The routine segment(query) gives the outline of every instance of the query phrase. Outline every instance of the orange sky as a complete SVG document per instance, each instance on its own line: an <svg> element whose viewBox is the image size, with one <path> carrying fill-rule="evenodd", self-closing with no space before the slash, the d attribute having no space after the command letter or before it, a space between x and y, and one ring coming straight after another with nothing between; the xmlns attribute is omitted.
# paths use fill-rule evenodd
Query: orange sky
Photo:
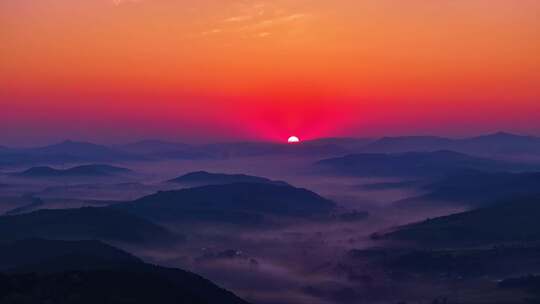
<svg viewBox="0 0 540 304"><path fill-rule="evenodd" d="M430 133L457 135L501 129L540 134L540 2L532 0L408 0L334 0L19 0L0 2L0 123L12 131L0 131L0 142L17 142L21 137L48 140L75 137L106 141L144 137L187 138L191 139L240 138L279 140L293 133L309 138L324 136Z"/></svg>

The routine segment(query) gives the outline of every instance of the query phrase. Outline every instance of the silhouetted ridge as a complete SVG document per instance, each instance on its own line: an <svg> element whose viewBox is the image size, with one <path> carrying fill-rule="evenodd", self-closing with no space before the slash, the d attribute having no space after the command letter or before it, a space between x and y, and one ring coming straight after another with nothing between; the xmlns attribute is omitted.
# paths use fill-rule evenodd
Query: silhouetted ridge
<svg viewBox="0 0 540 304"><path fill-rule="evenodd" d="M377 238L414 241L423 243L452 244L486 244L502 242L540 241L540 204L540 195L528 197L518 197L511 200L475 210L427 220L422 222L400 227L394 232L374 236Z"/></svg>
<svg viewBox="0 0 540 304"><path fill-rule="evenodd" d="M142 263L142 261L132 255L101 242L93 240L73 241L34 239L27 239L17 241L0 243L0 271L21 272L27 271L36 272L60 271L73 270L93 269L101 267L115 267L121 264L125 264ZM93 263L89 263L91 259Z"/></svg>
<svg viewBox="0 0 540 304"><path fill-rule="evenodd" d="M171 304L207 304L211 303L230 304L246 304L248 303L198 275L178 269L171 269L147 264L123 251L96 241L53 241L36 239L0 244L0 256L2 265L7 265L11 274L0 274L0 303L27 304L44 303L67 304L121 303L144 304L150 303Z"/></svg>
<svg viewBox="0 0 540 304"><path fill-rule="evenodd" d="M108 208L92 208L91 207L76 209L41 210L26 214L0 217L0 240L16 240L30 238L38 238L68 240L81 239L90 240L94 239L118 241L133 243L168 241L175 240L176 236L164 228L148 221L125 212Z"/></svg>
<svg viewBox="0 0 540 304"><path fill-rule="evenodd" d="M342 157L323 160L316 163L315 167L323 172L346 175L359 176L441 176L467 170L502 171L503 170L529 170L535 166L471 156L456 152L443 150L434 152L413 152L393 154L381 154L375 153L353 154Z"/></svg>
<svg viewBox="0 0 540 304"><path fill-rule="evenodd" d="M160 192L129 203L124 203L113 206L145 217L160 219L179 219L183 218L194 219L222 220L232 222L237 222L257 220L259 215L268 214L291 216L307 216L328 213L335 207L334 203L308 190L289 186L260 183L235 183L222 185L211 185L174 191Z"/></svg>
<svg viewBox="0 0 540 304"><path fill-rule="evenodd" d="M274 181L266 178L242 174L229 174L211 173L204 171L198 171L196 172L192 172L181 176L174 179L169 180L169 182L200 186L207 185L229 184L234 183L263 183L281 185L288 185L287 183L279 181Z"/></svg>
<svg viewBox="0 0 540 304"><path fill-rule="evenodd" d="M16 176L27 177L101 177L118 175L123 174L127 174L132 172L131 170L124 168L107 165L85 165L81 166L78 166L67 169L56 169L49 167L44 166L40 167L34 167L20 173L15 174Z"/></svg>
<svg viewBox="0 0 540 304"><path fill-rule="evenodd" d="M57 164L64 163L99 162L125 161L132 160L141 160L145 158L104 146L90 143L72 141L68 140L61 143L42 147L32 148L0 150L0 164L12 165L33 164L37 165L46 163L48 164L53 163Z"/></svg>
<svg viewBox="0 0 540 304"><path fill-rule="evenodd" d="M513 197L540 194L540 172L513 173L503 172L485 172L470 170L450 175L423 188L429 192L429 193L416 197L406 199L396 202L401 206L414 206L432 204L461 204L469 206L482 206L492 204L498 201Z"/></svg>
<svg viewBox="0 0 540 304"><path fill-rule="evenodd" d="M451 150L469 154L480 155L496 155L500 156L536 154L540 154L540 137L518 135L505 132L498 132L496 133L461 139L454 139L432 136L418 136L388 137L382 138L371 143L360 149L363 152L390 153L401 153L413 151L419 151L430 152L440 150Z"/></svg>

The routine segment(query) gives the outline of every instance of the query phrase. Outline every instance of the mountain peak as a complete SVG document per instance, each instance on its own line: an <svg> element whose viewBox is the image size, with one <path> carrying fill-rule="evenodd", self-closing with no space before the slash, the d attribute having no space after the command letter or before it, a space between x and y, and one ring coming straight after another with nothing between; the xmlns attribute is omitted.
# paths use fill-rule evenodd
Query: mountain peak
<svg viewBox="0 0 540 304"><path fill-rule="evenodd" d="M179 177L169 180L169 182L180 183L188 184L197 186L210 185L227 184L243 182L250 183L260 183L269 184L284 185L288 185L287 183L280 181L275 181L262 177L255 176L243 174L234 174L216 173L212 173L205 171L195 171L183 175Z"/></svg>
<svg viewBox="0 0 540 304"><path fill-rule="evenodd" d="M521 137L523 136L507 132L501 131L497 132L491 134L486 135L488 136L497 137Z"/></svg>

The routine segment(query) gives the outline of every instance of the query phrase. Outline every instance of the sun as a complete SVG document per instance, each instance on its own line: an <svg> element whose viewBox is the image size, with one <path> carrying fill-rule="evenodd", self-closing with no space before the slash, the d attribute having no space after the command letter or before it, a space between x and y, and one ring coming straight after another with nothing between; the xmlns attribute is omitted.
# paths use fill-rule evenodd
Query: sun
<svg viewBox="0 0 540 304"><path fill-rule="evenodd" d="M295 143L299 143L300 141L300 139L296 136L292 136L288 138L288 143L292 144Z"/></svg>

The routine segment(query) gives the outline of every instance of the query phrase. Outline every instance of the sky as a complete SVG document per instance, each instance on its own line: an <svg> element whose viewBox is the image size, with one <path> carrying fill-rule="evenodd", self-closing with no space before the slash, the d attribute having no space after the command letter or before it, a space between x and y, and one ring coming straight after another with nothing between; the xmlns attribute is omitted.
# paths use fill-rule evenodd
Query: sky
<svg viewBox="0 0 540 304"><path fill-rule="evenodd" d="M199 142L234 140L285 141L291 134L306 139L333 136L369 137L387 135L431 134L453 136L465 136L502 130L540 136L540 2L535 0L332 0L7 0L0 3L0 145L23 145L47 143L68 138L106 143L123 142L146 138L157 138Z"/></svg>

